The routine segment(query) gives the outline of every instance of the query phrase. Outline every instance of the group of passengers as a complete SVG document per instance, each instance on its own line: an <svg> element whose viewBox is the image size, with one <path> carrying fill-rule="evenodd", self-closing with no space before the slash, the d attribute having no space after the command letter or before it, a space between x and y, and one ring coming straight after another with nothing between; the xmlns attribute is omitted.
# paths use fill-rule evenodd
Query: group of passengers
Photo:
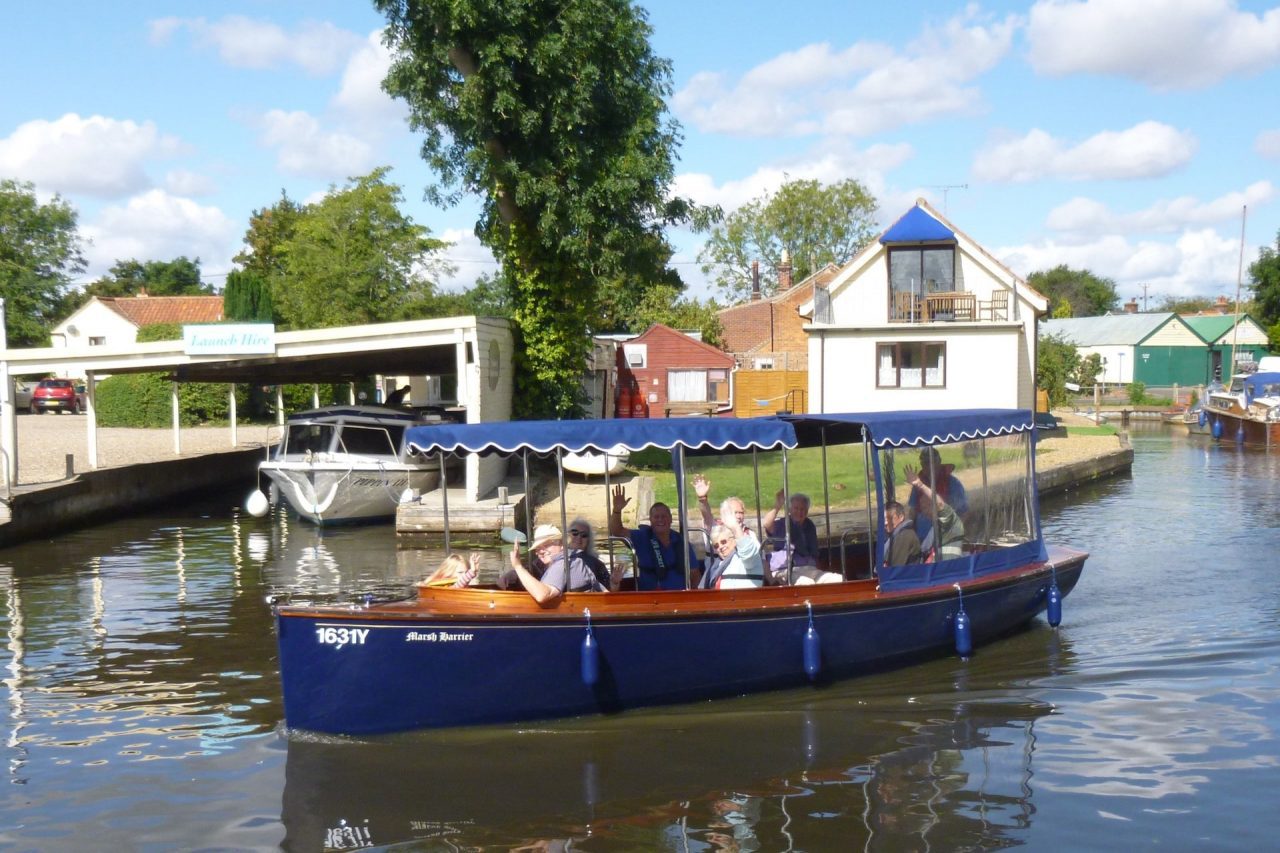
<svg viewBox="0 0 1280 853"><path fill-rule="evenodd" d="M772 549L766 558L761 540L747 522L744 502L734 495L721 502L717 519L710 506L711 483L704 475L695 475L693 483L704 526L709 532L709 549L705 562L699 561L695 549L674 525L670 506L659 501L650 506L648 523L629 530L621 518L629 499L622 485L614 487L608 534L629 540L634 555L637 590L737 589L789 583L796 585L839 582L844 576L819 568L819 540L815 524L808 516L812 503L806 494L777 492L773 506L764 516L761 523ZM964 534L963 516L968 508L964 487L932 446L920 451L920 468L903 467L911 492L906 506L894 500L886 503L884 513L885 542L884 565L895 566L961 557ZM526 568L516 547L510 551L510 568L497 580L502 589L524 588L540 605L553 602L565 592L617 590L621 579L619 565L611 573L594 551L594 532L588 520L578 517L569 525L567 537L554 525L538 525L529 546L534 564ZM451 554L425 585L467 587L478 575L478 555L472 554L469 562Z"/></svg>

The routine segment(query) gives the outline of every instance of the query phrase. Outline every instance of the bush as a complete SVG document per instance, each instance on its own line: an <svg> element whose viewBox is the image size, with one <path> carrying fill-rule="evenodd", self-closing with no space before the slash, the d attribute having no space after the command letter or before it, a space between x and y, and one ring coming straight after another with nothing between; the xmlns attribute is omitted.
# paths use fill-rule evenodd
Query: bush
<svg viewBox="0 0 1280 853"><path fill-rule="evenodd" d="M99 425L109 427L165 428L172 425L171 398L171 382L164 373L142 373L111 376L97 383L95 400ZM179 392L179 423L183 426L191 426L228 419L227 385L220 383L184 383ZM237 408L242 407L247 400L247 389L243 386L236 386Z"/></svg>
<svg viewBox="0 0 1280 853"><path fill-rule="evenodd" d="M1136 381L1128 385L1128 399L1131 404L1136 405L1142 405L1146 397L1146 388L1145 383Z"/></svg>

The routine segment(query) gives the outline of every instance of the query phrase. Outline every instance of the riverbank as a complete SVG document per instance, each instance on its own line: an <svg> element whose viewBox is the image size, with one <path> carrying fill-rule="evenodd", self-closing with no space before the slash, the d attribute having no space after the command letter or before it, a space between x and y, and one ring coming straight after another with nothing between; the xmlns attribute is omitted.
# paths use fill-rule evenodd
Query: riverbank
<svg viewBox="0 0 1280 853"><path fill-rule="evenodd" d="M193 457L239 449L262 448L280 435L280 428L274 425L252 424L237 427L237 444L232 444L230 426L183 427L180 433L180 452L175 452L173 431L169 429L99 428L97 437L99 469ZM21 486L56 483L68 479L68 473L81 474L89 471L87 416L55 413L43 415L21 414L17 416L18 476L15 485Z"/></svg>

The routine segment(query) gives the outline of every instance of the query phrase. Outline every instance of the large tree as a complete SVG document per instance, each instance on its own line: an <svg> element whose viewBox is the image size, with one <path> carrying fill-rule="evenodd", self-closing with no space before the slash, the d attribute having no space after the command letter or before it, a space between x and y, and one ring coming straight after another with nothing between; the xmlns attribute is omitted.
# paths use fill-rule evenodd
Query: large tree
<svg viewBox="0 0 1280 853"><path fill-rule="evenodd" d="M274 321L274 313L269 284L265 278L256 272L245 270L234 270L228 274L223 291L223 314L227 321L239 321L269 323Z"/></svg>
<svg viewBox="0 0 1280 853"><path fill-rule="evenodd" d="M700 331L704 342L717 347L722 345L723 328L718 315L719 306L712 299L705 302L683 296L681 290L669 285L661 285L647 290L627 323L626 329L639 334L657 322L675 329L696 329Z"/></svg>
<svg viewBox="0 0 1280 853"><path fill-rule="evenodd" d="M265 280L269 280L283 273L284 265L282 246L292 237L303 210L303 206L289 198L283 189L280 198L274 205L254 211L244 238L245 248L232 259L249 272L257 274Z"/></svg>
<svg viewBox="0 0 1280 853"><path fill-rule="evenodd" d="M402 195L400 187L386 181L387 167L380 167L367 175L351 179L345 187L333 189L320 201L303 209L290 236L279 248L284 271L270 279L272 304L282 324L292 328L317 328L421 317L436 294L431 277L451 269L433 255L448 244L429 236L430 231L399 211Z"/></svg>
<svg viewBox="0 0 1280 853"><path fill-rule="evenodd" d="M412 126L423 132L422 156L441 178L427 197L453 203L465 193L478 193L484 206L475 232L503 263L519 345L516 397L521 415L551 417L581 412L580 380L590 348L590 328L598 316L600 289L605 282L661 280L664 270L655 263L652 241L663 241L662 226L689 217L691 205L668 197L678 133L663 100L671 91L670 64L651 53L646 12L626 0L374 0L390 21L385 40L395 57L384 88L408 104Z"/></svg>
<svg viewBox="0 0 1280 853"><path fill-rule="evenodd" d="M4 179L0 183L0 296L5 302L5 322L8 346L20 347L48 345L49 329L64 309L63 295L72 277L85 269L76 211L58 195L46 203L39 203L33 184Z"/></svg>
<svg viewBox="0 0 1280 853"><path fill-rule="evenodd" d="M844 264L875 236L877 205L875 198L858 180L850 178L826 186L814 180L786 180L776 193L768 193L749 202L711 227L708 239L698 256L703 270L731 303L748 299L752 288L752 261L759 261L762 292L767 296L776 290L784 250L790 255L794 283L831 263Z"/></svg>
<svg viewBox="0 0 1280 853"><path fill-rule="evenodd" d="M84 301L90 296L134 296L143 293L154 296L213 295L216 290L213 285L202 282L200 260L181 256L169 261L154 260L143 262L133 259L117 261L108 271L106 275L84 288Z"/></svg>
<svg viewBox="0 0 1280 853"><path fill-rule="evenodd" d="M1259 316L1255 318L1266 327L1280 323L1280 233L1278 231L1274 247L1268 246L1261 247L1259 257L1249 266L1250 284L1254 298L1254 305ZM1273 344L1280 345L1280 341L1273 341Z"/></svg>
<svg viewBox="0 0 1280 853"><path fill-rule="evenodd" d="M1087 270L1075 270L1064 264L1048 270L1033 272L1027 279L1028 283L1039 292L1049 298L1049 309L1051 316L1058 317L1056 310L1061 303L1069 303L1071 312L1068 316L1081 317L1102 315L1118 306L1119 299L1114 280L1100 277Z"/></svg>

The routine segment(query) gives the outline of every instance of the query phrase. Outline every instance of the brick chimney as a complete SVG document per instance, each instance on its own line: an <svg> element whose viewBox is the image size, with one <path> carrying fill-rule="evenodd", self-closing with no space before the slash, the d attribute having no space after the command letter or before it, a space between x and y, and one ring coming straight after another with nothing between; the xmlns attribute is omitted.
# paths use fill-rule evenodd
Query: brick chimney
<svg viewBox="0 0 1280 853"><path fill-rule="evenodd" d="M1214 306L1218 313L1224 315L1230 313L1230 306L1228 298L1224 295L1219 295L1216 300Z"/></svg>
<svg viewBox="0 0 1280 853"><path fill-rule="evenodd" d="M759 261L752 261L752 287L750 300L754 302L761 299L759 268Z"/></svg>
<svg viewBox="0 0 1280 853"><path fill-rule="evenodd" d="M1138 304L1135 298L1125 303L1123 307L1125 312L1130 314L1134 314L1138 313Z"/></svg>
<svg viewBox="0 0 1280 853"><path fill-rule="evenodd" d="M781 260L777 268L778 278L778 291L783 292L790 289L792 285L792 266L791 257L788 251L784 248Z"/></svg>

